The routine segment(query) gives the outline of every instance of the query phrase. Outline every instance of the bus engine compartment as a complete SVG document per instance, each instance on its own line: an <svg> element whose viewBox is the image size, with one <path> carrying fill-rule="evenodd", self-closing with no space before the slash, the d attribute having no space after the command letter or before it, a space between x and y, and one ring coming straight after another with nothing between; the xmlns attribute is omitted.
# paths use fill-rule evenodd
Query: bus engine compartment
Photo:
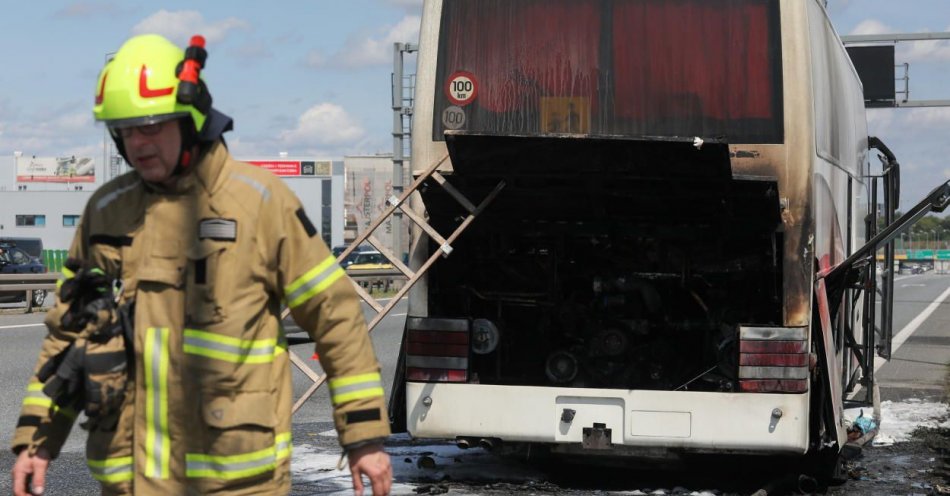
<svg viewBox="0 0 950 496"><path fill-rule="evenodd" d="M739 325L782 325L782 225L777 180L764 177L733 177L726 143L670 138L617 139L576 136L519 137L456 133L446 135L454 172L446 175L448 182L476 204L503 180L504 190L452 244L452 255L436 263L428 274L428 314L434 318L467 318L473 322L473 343L483 343L470 353L468 382L486 384L660 390L737 391ZM441 187L421 187L420 191L432 226L441 232L452 231L467 213ZM440 249L430 240L429 252Z"/></svg>

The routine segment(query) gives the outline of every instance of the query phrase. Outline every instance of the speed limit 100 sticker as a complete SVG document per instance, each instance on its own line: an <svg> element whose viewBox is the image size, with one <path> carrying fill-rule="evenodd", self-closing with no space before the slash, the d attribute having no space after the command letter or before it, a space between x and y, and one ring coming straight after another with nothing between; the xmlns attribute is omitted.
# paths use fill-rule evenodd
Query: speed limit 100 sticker
<svg viewBox="0 0 950 496"><path fill-rule="evenodd" d="M473 74L465 71L457 71L450 76L446 82L445 91L449 101L458 106L463 106L472 102L477 95L478 89L478 84Z"/></svg>

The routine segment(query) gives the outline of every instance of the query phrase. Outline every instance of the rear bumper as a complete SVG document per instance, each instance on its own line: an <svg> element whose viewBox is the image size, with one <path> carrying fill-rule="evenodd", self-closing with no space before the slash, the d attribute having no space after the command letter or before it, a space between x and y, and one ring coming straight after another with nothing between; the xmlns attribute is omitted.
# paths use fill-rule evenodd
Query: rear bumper
<svg viewBox="0 0 950 496"><path fill-rule="evenodd" d="M423 438L490 437L509 442L582 444L583 429L601 423L611 430L610 441L613 446L676 449L687 451L768 454L804 454L808 443L808 394L764 394L655 391L457 384L411 383L407 384L407 426L411 436ZM566 409L574 411L571 422L561 421Z"/></svg>

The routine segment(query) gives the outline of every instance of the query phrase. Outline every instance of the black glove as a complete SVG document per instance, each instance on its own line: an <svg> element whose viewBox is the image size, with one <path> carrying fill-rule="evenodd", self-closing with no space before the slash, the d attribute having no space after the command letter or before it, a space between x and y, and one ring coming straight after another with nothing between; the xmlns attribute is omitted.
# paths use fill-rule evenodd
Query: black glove
<svg viewBox="0 0 950 496"><path fill-rule="evenodd" d="M74 273L73 277L64 281L60 289L60 300L70 305L68 310L62 317L61 324L64 330L77 332L82 330L91 323L100 327L110 321L111 312L115 307L115 297L113 293L113 284L114 280L99 269L75 259L68 259L65 266Z"/></svg>
<svg viewBox="0 0 950 496"><path fill-rule="evenodd" d="M44 394L52 399L53 403L62 408L72 408L78 411L82 408L84 402L83 398L85 377L84 369L85 353L85 341L77 340L72 343L62 352L44 364L37 376L40 381L45 383L43 390ZM56 374L50 373L51 368Z"/></svg>
<svg viewBox="0 0 950 496"><path fill-rule="evenodd" d="M132 351L134 307L130 302L117 309L113 286L114 280L102 271L74 259L69 259L65 266L75 275L63 283L60 289L60 300L70 306L61 319L62 329L79 333L79 337L64 350L41 366L36 378L45 384L43 390L57 406L84 410L89 420L83 428L110 430L115 428L133 367L128 366L134 358Z"/></svg>

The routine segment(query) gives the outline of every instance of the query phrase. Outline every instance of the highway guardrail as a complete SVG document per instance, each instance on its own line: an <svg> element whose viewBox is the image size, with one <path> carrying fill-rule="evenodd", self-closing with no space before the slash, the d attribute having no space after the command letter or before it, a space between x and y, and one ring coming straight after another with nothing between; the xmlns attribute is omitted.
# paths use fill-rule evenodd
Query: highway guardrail
<svg viewBox="0 0 950 496"><path fill-rule="evenodd" d="M11 292L26 291L26 313L32 312L33 306L33 291L38 290L52 291L56 289L56 283L62 275L56 271L51 273L31 273L9 274L0 274L0 292Z"/></svg>

